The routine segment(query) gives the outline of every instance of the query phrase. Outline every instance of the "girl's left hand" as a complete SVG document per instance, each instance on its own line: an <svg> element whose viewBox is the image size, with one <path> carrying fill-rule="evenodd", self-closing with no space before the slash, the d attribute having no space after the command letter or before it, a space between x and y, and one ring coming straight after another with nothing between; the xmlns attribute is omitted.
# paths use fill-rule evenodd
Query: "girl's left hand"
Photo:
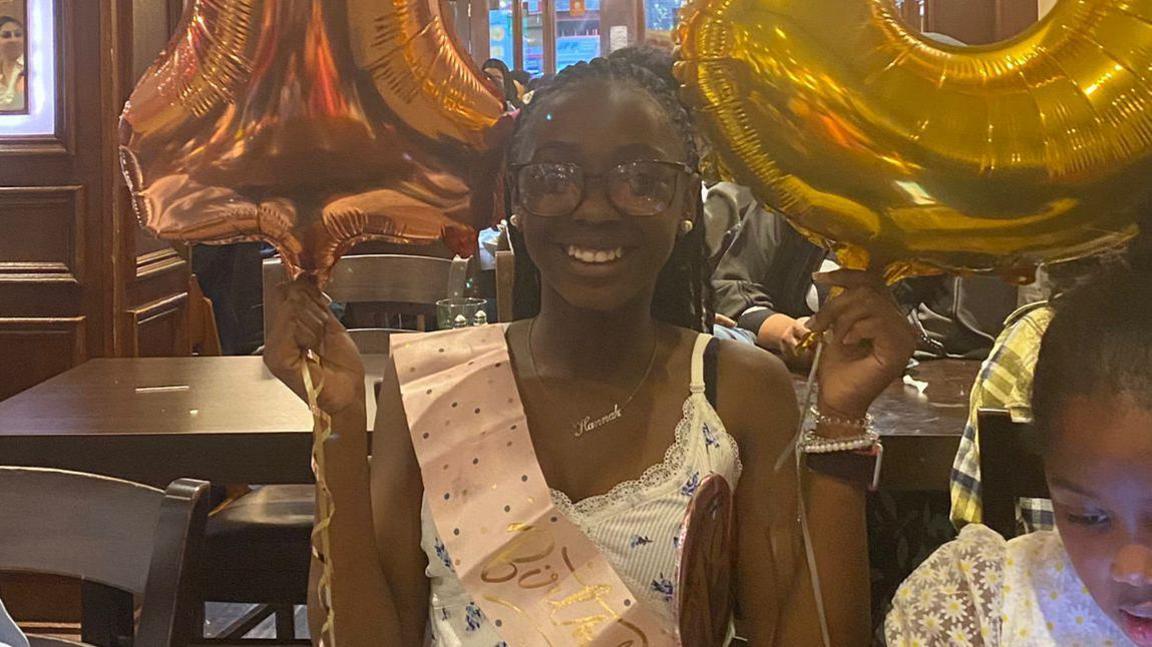
<svg viewBox="0 0 1152 647"><path fill-rule="evenodd" d="M818 406L822 414L846 418L862 418L875 398L896 379L902 375L917 344L917 335L913 325L900 310L882 278L873 273L850 270L838 270L833 272L816 274L813 278L818 285L840 288L840 293L832 297L807 324L814 333L826 333L819 375L820 386Z"/></svg>

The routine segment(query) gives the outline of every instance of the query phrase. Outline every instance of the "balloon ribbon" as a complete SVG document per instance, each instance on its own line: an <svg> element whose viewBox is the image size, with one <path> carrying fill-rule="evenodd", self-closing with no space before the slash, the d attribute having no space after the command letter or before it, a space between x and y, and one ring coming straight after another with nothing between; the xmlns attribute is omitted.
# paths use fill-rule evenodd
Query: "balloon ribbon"
<svg viewBox="0 0 1152 647"><path fill-rule="evenodd" d="M318 598L324 613L324 619L318 643L322 647L335 647L334 615L332 597L333 566L331 556L331 542L329 530L334 509L333 497L328 485L325 457L326 442L332 435L332 418L319 407L319 399L324 387L321 359L314 351L308 350L300 367L314 424L311 463L317 486L317 504L316 519L312 534L312 556L320 562L322 568L317 588ZM313 368L320 377L319 381L314 383L312 375Z"/></svg>
<svg viewBox="0 0 1152 647"><path fill-rule="evenodd" d="M803 455L800 446L806 423L810 414L817 390L817 378L819 365L824 351L824 333L809 332L801 343L814 345L814 356L803 394L800 400L801 416L794 439L776 461L775 469L779 472L790 455L794 456L798 491L798 517L800 522L806 561L808 567L821 634L823 647L831 647L830 635L817 565L807 514L807 507L804 500Z"/></svg>

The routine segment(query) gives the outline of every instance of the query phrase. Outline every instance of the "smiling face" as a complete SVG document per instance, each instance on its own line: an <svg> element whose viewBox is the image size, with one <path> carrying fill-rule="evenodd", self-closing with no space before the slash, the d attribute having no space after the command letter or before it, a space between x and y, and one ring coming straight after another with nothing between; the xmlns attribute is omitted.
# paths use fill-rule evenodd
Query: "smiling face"
<svg viewBox="0 0 1152 647"><path fill-rule="evenodd" d="M1073 566L1096 603L1139 647L1152 647L1152 411L1125 395L1112 392L1070 398L1054 415L1048 430L1049 441L1045 464L1058 528Z"/></svg>
<svg viewBox="0 0 1152 647"><path fill-rule="evenodd" d="M532 123L525 124L524 143L518 147L516 161L578 164L587 180L583 198L570 214L545 217L531 213L518 188L514 197L527 250L540 271L543 284L574 307L608 312L639 301L651 302L657 278L675 246L680 221L689 216L688 190L694 186L689 173L674 172L670 203L657 213L641 216L628 215L620 210L621 199L607 196L608 177L622 164L639 161L687 162L681 136L657 101L644 91L619 82L592 80L564 89L534 111Z"/></svg>

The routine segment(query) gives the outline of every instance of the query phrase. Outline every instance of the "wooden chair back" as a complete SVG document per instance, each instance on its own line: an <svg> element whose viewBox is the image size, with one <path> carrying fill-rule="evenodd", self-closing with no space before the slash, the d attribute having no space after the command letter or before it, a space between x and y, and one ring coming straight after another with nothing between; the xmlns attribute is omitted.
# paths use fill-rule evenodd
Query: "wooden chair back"
<svg viewBox="0 0 1152 647"><path fill-rule="evenodd" d="M1049 496L1042 458L1028 424L1014 422L1008 412L1003 410L981 409L978 413L982 510L982 522L1008 539L1018 534L1017 503L1020 498L1045 498Z"/></svg>
<svg viewBox="0 0 1152 647"><path fill-rule="evenodd" d="M209 505L207 482L187 479L176 480L164 491L120 479L63 470L0 466L0 570L58 574L142 596L144 600L134 644L143 647L154 645L181 647L192 639L198 601L196 577ZM37 641L32 644L74 644Z"/></svg>
<svg viewBox="0 0 1152 647"><path fill-rule="evenodd" d="M370 303L418 306L424 311L434 311L434 304L441 299L463 294L468 274L468 260L397 254L369 254L344 257L333 269L332 275L324 290L334 301L344 303ZM286 280L280 258L264 260L263 271L264 299L264 332L268 335L280 302L278 286ZM417 315L414 330L428 330L424 315ZM397 326L362 329L394 331L404 329Z"/></svg>
<svg viewBox="0 0 1152 647"><path fill-rule="evenodd" d="M189 276L189 305L188 310L189 340L192 354L200 356L222 356L222 345L215 319L214 306L211 300L204 295L196 276Z"/></svg>

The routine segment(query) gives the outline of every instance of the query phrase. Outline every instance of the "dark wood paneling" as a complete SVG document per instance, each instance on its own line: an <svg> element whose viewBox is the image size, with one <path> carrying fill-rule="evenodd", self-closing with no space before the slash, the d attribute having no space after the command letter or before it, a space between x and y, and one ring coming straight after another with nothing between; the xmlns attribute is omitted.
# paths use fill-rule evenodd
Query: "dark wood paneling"
<svg viewBox="0 0 1152 647"><path fill-rule="evenodd" d="M930 0L926 5L925 31L945 34L970 45L985 44L997 40L995 33L996 17L996 0Z"/></svg>
<svg viewBox="0 0 1152 647"><path fill-rule="evenodd" d="M489 39L490 29L487 0L456 0L460 2L467 2L469 7L469 17L471 41L471 51L474 61L479 65L490 57L490 43Z"/></svg>
<svg viewBox="0 0 1152 647"><path fill-rule="evenodd" d="M131 318L130 335L130 355L140 357L163 357L188 355L188 294L186 292L132 308L129 312Z"/></svg>
<svg viewBox="0 0 1152 647"><path fill-rule="evenodd" d="M64 186L60 187L0 187L0 229L13 234L0 237L0 282L24 281L81 283L83 279L85 242L85 204L83 186Z"/></svg>
<svg viewBox="0 0 1152 647"><path fill-rule="evenodd" d="M14 360L6 366L21 366L20 371L0 370L0 398L92 357L136 354L187 354L187 296L189 273L187 262L168 244L143 234L127 201L116 150L119 113L139 74L159 54L179 17L182 3L177 0L95 0L80 2L57 0L57 133L30 140L0 139L0 225L5 233L0 239L0 348L0 356Z"/></svg>
<svg viewBox="0 0 1152 647"><path fill-rule="evenodd" d="M6 368L0 375L0 401L81 363L87 357L84 318L30 318L0 318L0 346L5 352L3 364Z"/></svg>
<svg viewBox="0 0 1152 647"><path fill-rule="evenodd" d="M1036 0L997 0L996 27L996 39L1001 40L1013 37L1026 29L1038 20L1038 5Z"/></svg>
<svg viewBox="0 0 1152 647"><path fill-rule="evenodd" d="M926 0L925 30L949 35L967 44L975 45L992 43L1009 38L1023 31L1037 20L1038 9L1036 0Z"/></svg>
<svg viewBox="0 0 1152 647"><path fill-rule="evenodd" d="M172 7L167 3L154 0L132 0L132 60L130 81L133 83L138 80L166 46L170 32L170 14Z"/></svg>
<svg viewBox="0 0 1152 647"><path fill-rule="evenodd" d="M101 44L108 35L103 20L109 0L80 2L56 1L56 133L39 138L17 139L0 137L0 226L4 227L0 243L0 357L6 358L0 373L0 399L84 361L87 357L108 352L105 286L110 284L103 263L108 257L105 241L111 235L104 181L110 170L103 162L102 151L116 124L102 109L104 65L110 59Z"/></svg>
<svg viewBox="0 0 1152 647"><path fill-rule="evenodd" d="M136 278L140 279L152 277L187 268L187 262L177 250L165 244L155 250L146 252L136 257Z"/></svg>
<svg viewBox="0 0 1152 647"><path fill-rule="evenodd" d="M116 213L114 217L121 235L117 237L114 258L118 289L114 296L116 315L114 354L122 356L164 356L189 354L187 294L190 270L186 261L168 242L155 239L141 228L130 205L122 178L118 172L115 176ZM117 41L122 50L120 57L117 112L126 99L139 76L143 74L165 47L179 21L183 4L178 0L122 0L123 10L117 21L125 35Z"/></svg>

